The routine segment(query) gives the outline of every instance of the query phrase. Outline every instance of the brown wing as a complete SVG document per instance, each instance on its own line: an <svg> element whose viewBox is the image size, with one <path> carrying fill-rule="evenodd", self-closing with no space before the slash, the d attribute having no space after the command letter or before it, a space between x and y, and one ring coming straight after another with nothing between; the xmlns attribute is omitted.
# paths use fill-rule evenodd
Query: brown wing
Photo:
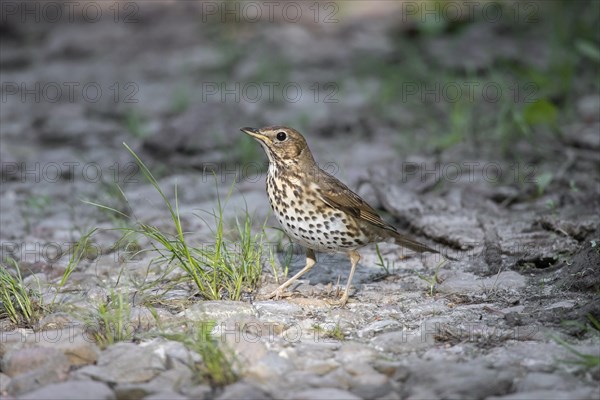
<svg viewBox="0 0 600 400"><path fill-rule="evenodd" d="M396 228L384 221L371 206L367 203L359 196L334 177L321 170L322 174L318 182L321 192L322 200L332 207L337 208L345 212L354 217L372 224L378 227L396 232Z"/></svg>
<svg viewBox="0 0 600 400"><path fill-rule="evenodd" d="M332 207L337 208L363 221L365 221L373 225L392 232L392 236L397 244L408 248L418 252L430 252L437 253L439 252L407 236L398 233L395 227L385 222L371 206L346 186L334 177L323 171L318 183L320 184L322 200Z"/></svg>

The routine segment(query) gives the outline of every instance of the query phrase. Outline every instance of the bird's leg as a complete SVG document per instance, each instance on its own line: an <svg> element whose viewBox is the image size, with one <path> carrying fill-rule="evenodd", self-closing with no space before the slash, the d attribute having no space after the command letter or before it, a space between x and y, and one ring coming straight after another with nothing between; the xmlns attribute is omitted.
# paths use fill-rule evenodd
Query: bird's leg
<svg viewBox="0 0 600 400"><path fill-rule="evenodd" d="M275 291L268 295L268 298L274 298L272 297L279 298L283 294L284 290L292 284L296 280L311 269L316 263L316 258L313 249L306 249L306 264L304 268L277 288Z"/></svg>
<svg viewBox="0 0 600 400"><path fill-rule="evenodd" d="M335 305L343 306L348 302L349 292L350 288L357 265L361 258L360 254L354 250L349 251L349 255L351 262L351 269L344 293L339 301L334 302Z"/></svg>

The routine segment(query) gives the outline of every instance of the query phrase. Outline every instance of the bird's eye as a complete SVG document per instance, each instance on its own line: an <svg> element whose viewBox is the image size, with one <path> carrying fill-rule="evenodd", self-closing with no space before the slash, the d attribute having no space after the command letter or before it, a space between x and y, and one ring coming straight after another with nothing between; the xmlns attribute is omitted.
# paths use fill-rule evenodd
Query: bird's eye
<svg viewBox="0 0 600 400"><path fill-rule="evenodd" d="M285 140L287 136L285 132L281 131L279 132L278 132L276 137L278 141L283 141Z"/></svg>

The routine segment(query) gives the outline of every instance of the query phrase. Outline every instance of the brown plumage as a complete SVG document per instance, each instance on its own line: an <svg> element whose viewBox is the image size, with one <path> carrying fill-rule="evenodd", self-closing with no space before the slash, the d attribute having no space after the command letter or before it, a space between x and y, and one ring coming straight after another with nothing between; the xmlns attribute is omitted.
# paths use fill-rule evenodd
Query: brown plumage
<svg viewBox="0 0 600 400"><path fill-rule="evenodd" d="M267 177L267 193L273 210L284 231L296 242L306 248L307 260L306 266L272 293L269 297L279 297L288 286L305 273L315 264L314 250L346 252L350 257L352 266L345 292L339 302L343 306L347 301L351 282L360 256L357 249L368 244L393 239L397 244L418 252L438 252L433 249L398 232L396 228L384 221L371 206L336 178L319 168L313 157L303 136L294 129L281 126L272 126L259 129L249 128L241 128L243 132L253 137L261 144L269 159L269 169Z"/></svg>

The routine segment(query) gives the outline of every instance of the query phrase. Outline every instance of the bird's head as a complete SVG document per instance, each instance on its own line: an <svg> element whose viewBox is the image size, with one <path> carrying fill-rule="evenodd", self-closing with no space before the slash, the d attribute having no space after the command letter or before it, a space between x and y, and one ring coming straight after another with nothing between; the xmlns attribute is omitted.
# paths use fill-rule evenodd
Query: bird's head
<svg viewBox="0 0 600 400"><path fill-rule="evenodd" d="M284 164L284 165L301 164L314 161L305 139L299 132L291 128L280 126L271 126L258 129L246 127L241 129L241 131L255 138L263 147L271 163Z"/></svg>

